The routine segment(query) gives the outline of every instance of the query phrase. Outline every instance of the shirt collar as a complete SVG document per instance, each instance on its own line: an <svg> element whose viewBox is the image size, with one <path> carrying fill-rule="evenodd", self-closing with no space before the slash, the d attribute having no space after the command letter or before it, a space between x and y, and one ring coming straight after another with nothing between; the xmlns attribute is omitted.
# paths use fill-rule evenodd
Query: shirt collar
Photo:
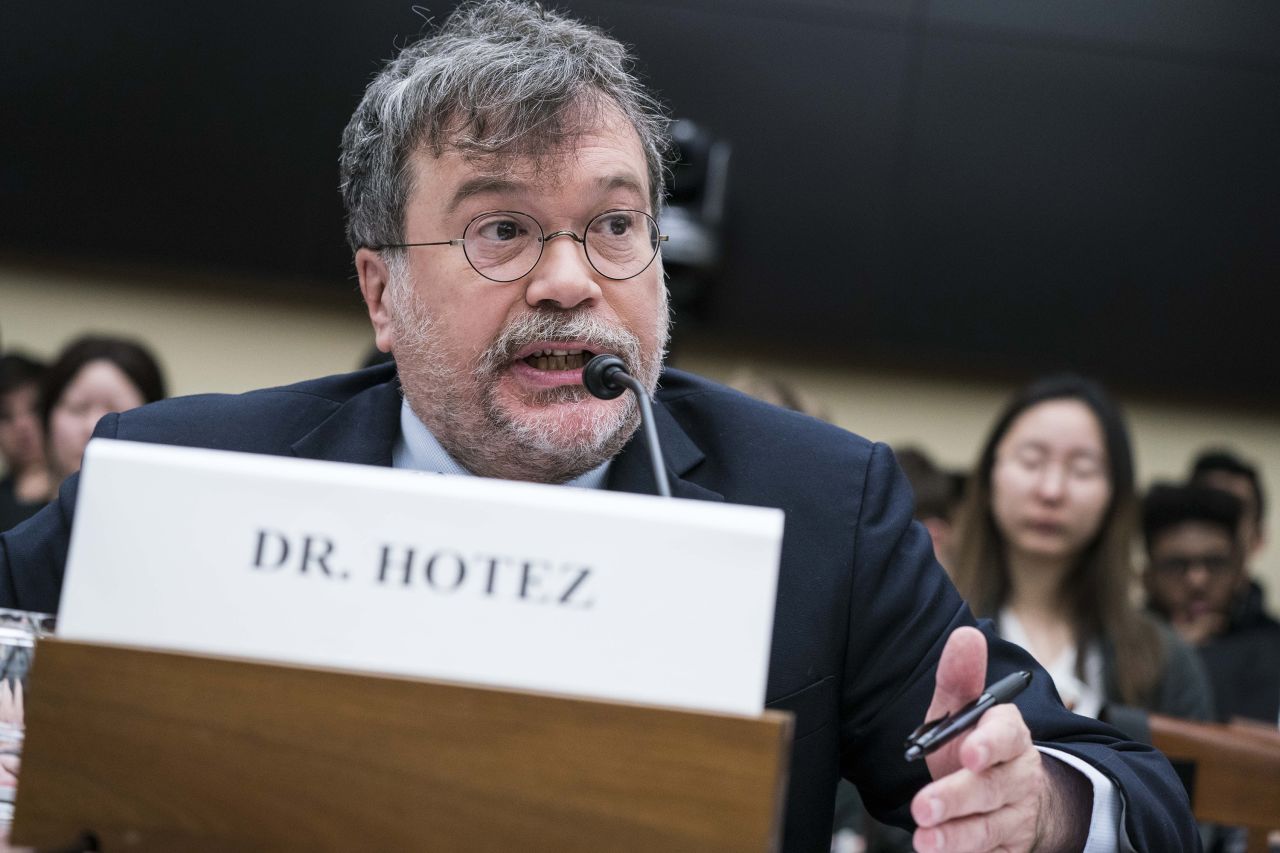
<svg viewBox="0 0 1280 853"><path fill-rule="evenodd" d="M406 399L402 401L400 412L400 430L392 452L392 464L393 468L466 476L474 475L452 458L430 431L412 411ZM607 460L598 467L564 484L573 487L603 490L611 460Z"/></svg>

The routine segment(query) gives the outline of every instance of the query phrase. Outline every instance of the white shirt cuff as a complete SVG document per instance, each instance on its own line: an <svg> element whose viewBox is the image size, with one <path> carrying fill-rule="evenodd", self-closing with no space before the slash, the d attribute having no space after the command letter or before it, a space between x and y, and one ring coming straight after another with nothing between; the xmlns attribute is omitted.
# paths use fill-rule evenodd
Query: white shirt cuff
<svg viewBox="0 0 1280 853"><path fill-rule="evenodd" d="M1123 797L1111 780L1095 767L1076 756L1048 747L1036 746L1043 754L1051 756L1086 776L1093 787L1093 802L1089 833L1083 853L1136 853L1128 837L1123 823L1125 805Z"/></svg>

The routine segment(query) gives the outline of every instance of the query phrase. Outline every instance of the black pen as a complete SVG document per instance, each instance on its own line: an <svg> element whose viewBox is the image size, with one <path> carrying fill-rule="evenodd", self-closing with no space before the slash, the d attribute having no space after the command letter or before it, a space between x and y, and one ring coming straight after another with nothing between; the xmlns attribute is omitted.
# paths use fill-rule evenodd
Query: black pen
<svg viewBox="0 0 1280 853"><path fill-rule="evenodd" d="M1032 678L1032 673L1028 671L1018 671L1003 678L986 688L980 696L954 713L949 713L936 720L925 722L910 735L906 742L905 760L913 761L933 752L976 724L983 714L995 705L1011 701L1028 686Z"/></svg>

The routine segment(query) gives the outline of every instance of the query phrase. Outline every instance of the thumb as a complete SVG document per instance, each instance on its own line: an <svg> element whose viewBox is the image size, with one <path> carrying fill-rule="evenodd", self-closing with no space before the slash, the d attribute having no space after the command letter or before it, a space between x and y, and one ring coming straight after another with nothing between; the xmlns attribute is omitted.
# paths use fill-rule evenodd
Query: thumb
<svg viewBox="0 0 1280 853"><path fill-rule="evenodd" d="M937 669L934 694L925 720L933 720L960 708L980 695L985 685L987 658L987 644L985 636L974 627L961 627L952 632L944 647ZM927 757L926 762L935 780L961 769L959 751L965 737L961 736Z"/></svg>
<svg viewBox="0 0 1280 853"><path fill-rule="evenodd" d="M987 662L987 644L985 636L977 629L972 627L962 627L955 630L948 639L941 656L937 669L934 695L928 713L928 718L932 719L959 708L979 696L985 685Z"/></svg>

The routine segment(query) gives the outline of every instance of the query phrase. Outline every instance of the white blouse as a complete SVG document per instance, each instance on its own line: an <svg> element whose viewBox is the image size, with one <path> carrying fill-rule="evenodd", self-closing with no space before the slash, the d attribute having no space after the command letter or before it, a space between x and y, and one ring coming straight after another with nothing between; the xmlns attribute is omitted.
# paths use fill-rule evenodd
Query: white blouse
<svg viewBox="0 0 1280 853"><path fill-rule="evenodd" d="M1087 645L1083 670L1084 680L1077 676L1077 649L1073 646L1064 649L1053 662L1036 659L1050 675L1063 702L1074 713L1093 718L1097 718L1105 702L1103 667L1101 650L1096 642ZM1020 621L1007 609L1002 609L998 616L999 631L1002 637L1032 653L1030 640Z"/></svg>

